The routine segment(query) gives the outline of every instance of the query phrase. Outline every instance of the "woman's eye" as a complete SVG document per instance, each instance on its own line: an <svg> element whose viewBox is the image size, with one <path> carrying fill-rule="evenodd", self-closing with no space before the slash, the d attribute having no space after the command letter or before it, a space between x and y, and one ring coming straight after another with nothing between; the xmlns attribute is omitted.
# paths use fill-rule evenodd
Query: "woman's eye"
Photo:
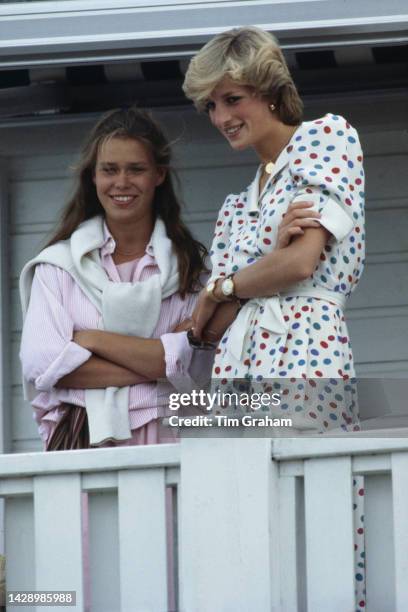
<svg viewBox="0 0 408 612"><path fill-rule="evenodd" d="M113 175L115 173L115 169L112 167L103 167L102 170L103 173L109 175Z"/></svg>
<svg viewBox="0 0 408 612"><path fill-rule="evenodd" d="M208 101L205 106L205 112L208 113L211 111L213 111L215 108L215 103L210 101Z"/></svg>
<svg viewBox="0 0 408 612"><path fill-rule="evenodd" d="M239 96L229 96L227 99L227 103L230 104L235 104L242 98Z"/></svg>

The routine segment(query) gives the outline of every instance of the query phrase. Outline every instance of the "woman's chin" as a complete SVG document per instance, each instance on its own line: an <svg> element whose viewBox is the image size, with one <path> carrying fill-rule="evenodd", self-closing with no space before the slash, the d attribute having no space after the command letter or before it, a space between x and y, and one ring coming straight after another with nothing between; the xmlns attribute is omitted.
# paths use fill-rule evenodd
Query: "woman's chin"
<svg viewBox="0 0 408 612"><path fill-rule="evenodd" d="M245 141L241 139L234 140L233 139L229 140L228 139L229 144L233 150L238 151L242 151L248 148L249 144Z"/></svg>

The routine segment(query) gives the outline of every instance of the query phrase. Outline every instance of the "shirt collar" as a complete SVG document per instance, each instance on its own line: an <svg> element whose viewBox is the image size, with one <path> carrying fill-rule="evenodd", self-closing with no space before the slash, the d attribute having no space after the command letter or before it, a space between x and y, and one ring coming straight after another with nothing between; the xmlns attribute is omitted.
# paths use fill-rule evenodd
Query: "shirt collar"
<svg viewBox="0 0 408 612"><path fill-rule="evenodd" d="M105 221L104 220L103 227L103 233L104 241L101 247L101 256L103 257L107 255L112 255L116 248L116 243ZM144 252L148 255L154 260L154 250L151 238Z"/></svg>

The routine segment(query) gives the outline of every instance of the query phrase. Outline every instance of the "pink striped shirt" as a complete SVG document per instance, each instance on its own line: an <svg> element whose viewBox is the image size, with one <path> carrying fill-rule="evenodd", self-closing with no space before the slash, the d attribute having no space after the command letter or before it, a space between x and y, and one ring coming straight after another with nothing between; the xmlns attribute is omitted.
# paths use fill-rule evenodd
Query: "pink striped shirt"
<svg viewBox="0 0 408 612"><path fill-rule="evenodd" d="M41 437L46 440L53 422L58 422L62 413L58 406L62 403L70 403L85 407L84 390L54 388L57 381L83 364L90 358L91 353L71 340L75 331L89 329L99 329L102 316L68 273L62 269L49 264L36 265L29 306L23 329L20 355L24 377L33 383L39 392L32 403L34 410L34 418L38 424ZM172 329L192 313L198 294L189 294L184 299L177 293L163 300L159 318L152 337L161 339L164 348L166 368L166 381L142 383L130 387L129 394L130 427L135 430L161 415L159 407L167 406L169 393L176 390L182 392L191 390L194 385L201 386L210 377L212 355L193 351L188 343L185 332L171 333ZM105 242L101 250L101 262L111 281L116 282L130 282L143 281L159 272L151 247L147 246L145 255L138 260L117 266L111 257L117 245L105 225Z"/></svg>

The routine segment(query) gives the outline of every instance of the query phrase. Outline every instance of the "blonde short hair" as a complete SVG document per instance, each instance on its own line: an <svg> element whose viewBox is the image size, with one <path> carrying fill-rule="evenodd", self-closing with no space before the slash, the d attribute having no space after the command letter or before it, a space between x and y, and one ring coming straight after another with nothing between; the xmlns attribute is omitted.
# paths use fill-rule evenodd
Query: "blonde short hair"
<svg viewBox="0 0 408 612"><path fill-rule="evenodd" d="M206 104L213 90L223 78L228 77L240 85L252 87L256 92L275 104L279 116L282 122L289 125L296 125L301 122L303 114L303 105L290 73L282 52L276 39L272 34L253 26L230 29L214 37L192 58L185 76L183 87L186 96L192 100L199 111L205 110Z"/></svg>

